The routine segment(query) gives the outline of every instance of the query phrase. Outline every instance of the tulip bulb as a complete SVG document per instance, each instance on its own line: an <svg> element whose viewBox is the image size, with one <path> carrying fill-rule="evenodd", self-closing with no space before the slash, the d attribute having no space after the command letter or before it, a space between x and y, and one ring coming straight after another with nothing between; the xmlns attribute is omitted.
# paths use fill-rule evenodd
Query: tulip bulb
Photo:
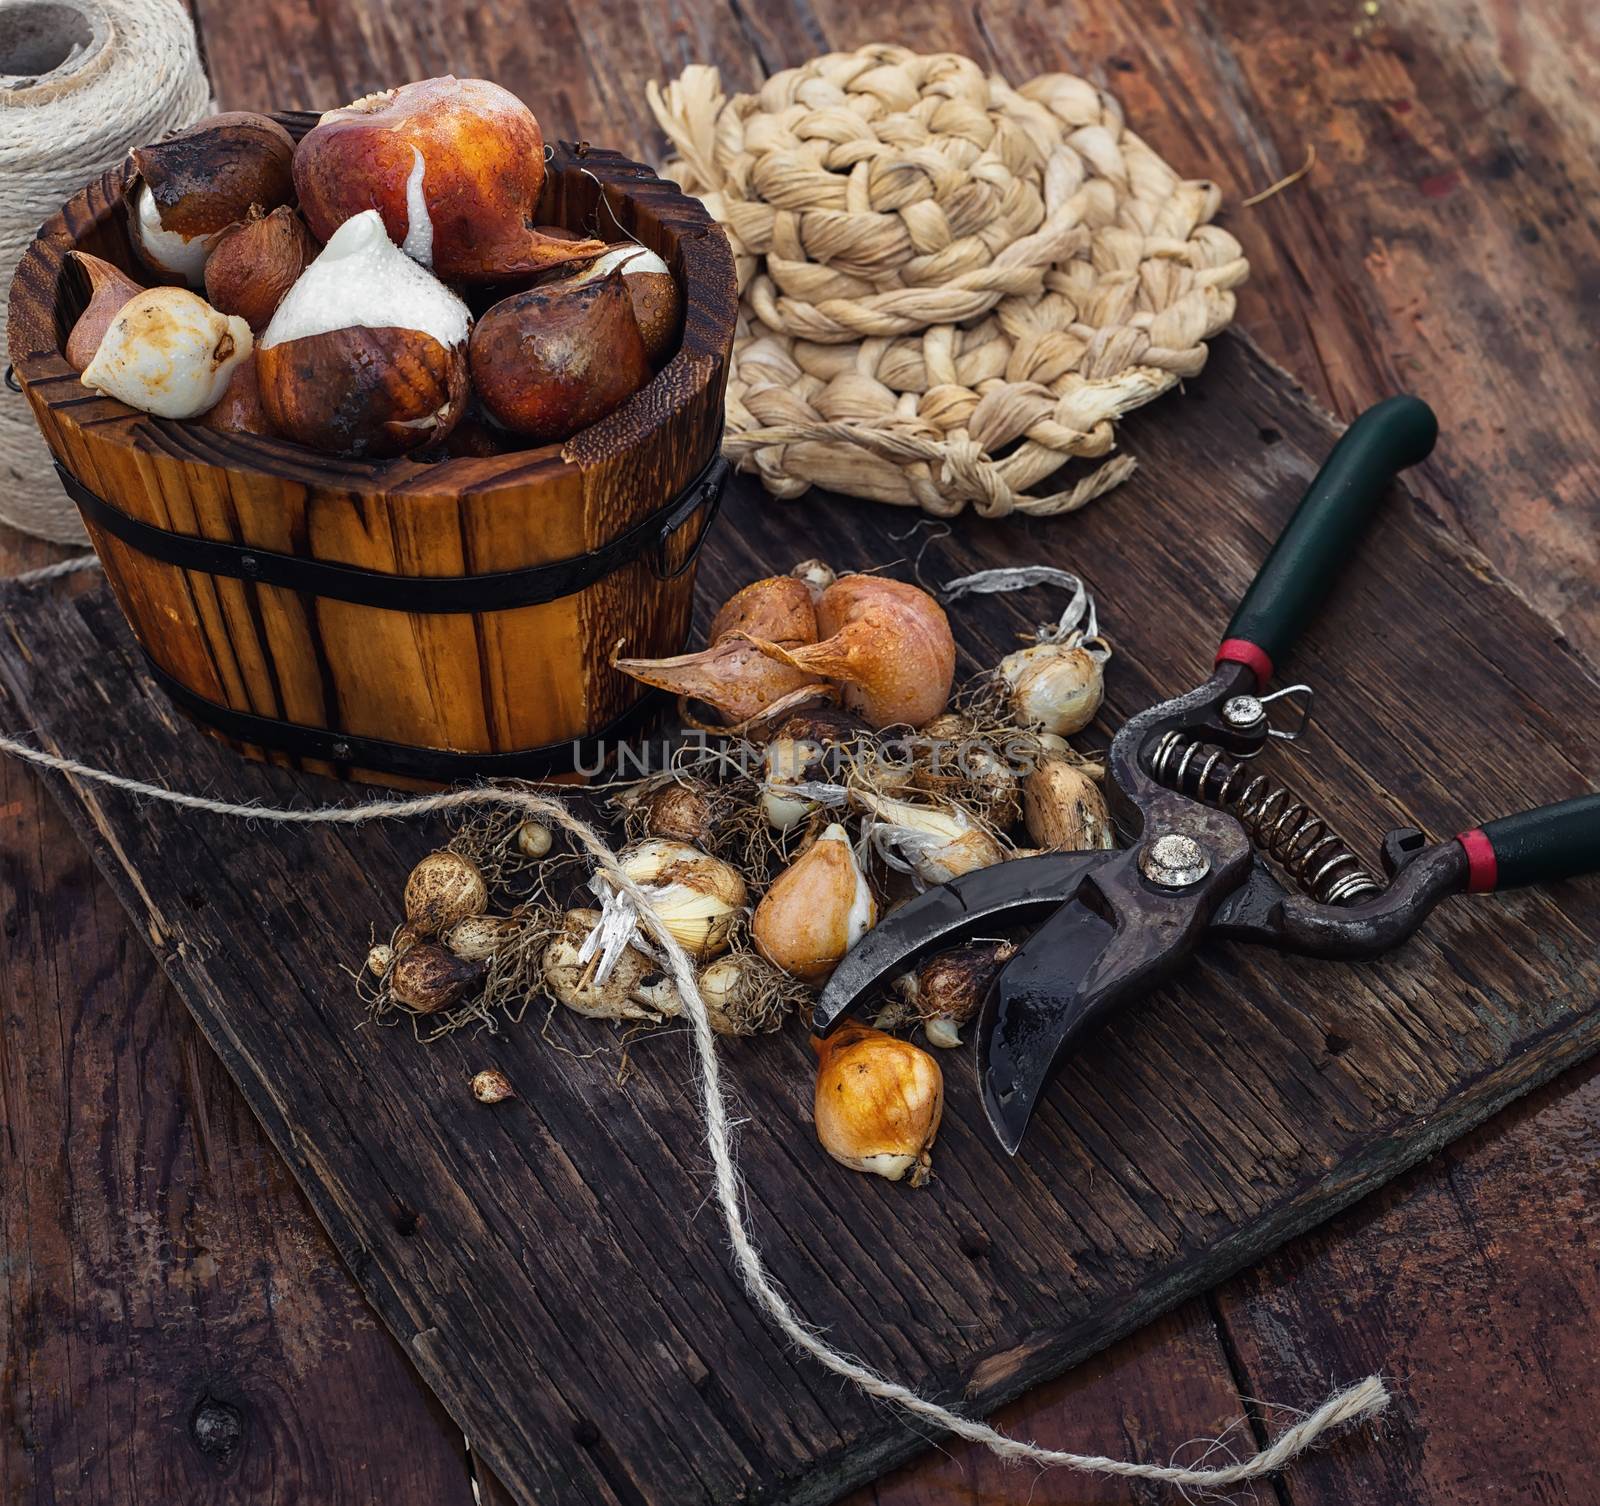
<svg viewBox="0 0 1600 1506"><path fill-rule="evenodd" d="M819 1059L814 1102L814 1122L819 1141L828 1154L847 1167L897 1181L908 1175L913 1187L925 1184L931 1173L931 1152L943 1112L942 1074L935 1058L914 1044L849 1020L828 1037L811 1041Z"/></svg>
<svg viewBox="0 0 1600 1506"><path fill-rule="evenodd" d="M604 981L599 981L595 958L581 959L582 945L601 918L599 911L585 909L567 912L562 932L547 945L540 965L545 990L560 1003L577 1013L599 1019L656 1022L665 1015L677 1015L681 1007L674 992L663 993L656 986L662 978L658 968L637 947L624 947Z"/></svg>
<svg viewBox="0 0 1600 1506"><path fill-rule="evenodd" d="M505 281L558 265L587 260L604 251L604 242L548 235L533 225L545 176L544 142L536 117L519 99L491 81L445 77L404 84L325 113L294 151L293 172L302 210L313 232L326 241L351 216L375 208L389 237L446 280L464 282Z"/></svg>
<svg viewBox="0 0 1600 1506"><path fill-rule="evenodd" d="M388 974L388 991L394 1001L415 1014L432 1014L454 1003L483 976L483 964L461 958L446 948L430 942L422 942L410 947L396 958Z"/></svg>
<svg viewBox="0 0 1600 1506"><path fill-rule="evenodd" d="M477 1073L470 1079L470 1089L476 1101L488 1105L493 1105L513 1099L516 1095L510 1080L500 1070L490 1068Z"/></svg>
<svg viewBox="0 0 1600 1506"><path fill-rule="evenodd" d="M459 419L469 394L465 348L471 315L463 301L391 243L376 211L368 211L345 222L279 303L259 343L258 374L263 407L274 429L283 437L319 450L356 455L392 456L444 438Z"/></svg>
<svg viewBox="0 0 1600 1506"><path fill-rule="evenodd" d="M536 443L556 443L607 416L649 381L652 373L644 341L620 273L613 273L600 281L581 283L567 281L533 289L498 302L480 320L470 339L471 376L481 404L498 425Z"/></svg>
<svg viewBox="0 0 1600 1506"><path fill-rule="evenodd" d="M1102 792L1090 777L1063 757L1052 755L1043 757L1023 781L1024 822L1030 837L1042 849L1060 851L1106 850L1114 846L1114 827Z"/></svg>
<svg viewBox="0 0 1600 1506"><path fill-rule="evenodd" d="M134 149L131 160L140 177L132 220L133 241L142 259L161 275L179 279L198 289L202 284L206 261L216 237L232 224L246 219L253 206L264 212L289 203L294 196L291 167L295 144L285 129L271 118L249 112L228 112L202 121L158 143Z"/></svg>
<svg viewBox="0 0 1600 1506"><path fill-rule="evenodd" d="M247 217L224 230L215 238L204 268L204 283L208 300L222 312L237 314L246 320L255 335L262 334L283 299L319 250L293 207L281 206L264 215L254 206Z"/></svg>
<svg viewBox="0 0 1600 1506"><path fill-rule="evenodd" d="M877 906L845 829L835 822L792 864L777 877L757 907L750 927L756 950L775 966L806 983L822 984L845 955L877 921Z"/></svg>
<svg viewBox="0 0 1600 1506"><path fill-rule="evenodd" d="M617 658L612 666L641 682L709 705L726 724L740 724L762 714L799 689L817 682L818 676L779 662L751 640L756 639L788 648L815 642L818 618L806 583L791 577L771 577L746 585L721 607L710 626L710 647L695 653L654 660Z"/></svg>
<svg viewBox="0 0 1600 1506"><path fill-rule="evenodd" d="M116 313L80 379L84 385L145 412L171 419L195 418L217 403L227 387L234 368L252 352L252 339L248 325L238 317L221 314L192 292L174 287L159 287L135 293Z"/></svg>
<svg viewBox="0 0 1600 1506"><path fill-rule="evenodd" d="M273 432L261 402L258 374L258 353L253 349L248 356L234 366L221 396L197 421L204 426L220 432L241 433L268 436Z"/></svg>
<svg viewBox="0 0 1600 1506"><path fill-rule="evenodd" d="M1065 736L1081 730L1091 722L1103 699L1103 666L1085 647L1051 643L1040 643L1005 656L998 668L999 677L1006 687L1011 714L1018 726L1038 728L1045 732Z"/></svg>
<svg viewBox="0 0 1600 1506"><path fill-rule="evenodd" d="M404 894L404 905L409 927L420 936L430 936L451 930L459 921L484 913L488 902L487 888L482 873L472 861L452 851L442 850L430 854L419 862L409 875Z"/></svg>
<svg viewBox="0 0 1600 1506"><path fill-rule="evenodd" d="M716 956L728 947L735 924L749 902L744 880L731 865L679 840L650 839L625 849L618 857L623 874L643 889L650 907L673 936L692 956L703 960Z"/></svg>
<svg viewBox="0 0 1600 1506"><path fill-rule="evenodd" d="M928 593L915 586L876 575L844 575L823 592L816 605L819 641L794 648L765 640L758 644L764 653L784 664L840 683L844 706L860 715L873 729L905 724L917 728L944 711L954 680L955 648L945 612Z"/></svg>
<svg viewBox="0 0 1600 1506"><path fill-rule="evenodd" d="M895 982L895 991L904 1005L921 1024L928 1043L946 1050L962 1045L961 1030L973 1019L1003 965L1016 955L1017 946L1010 942L983 942L962 947L935 956Z"/></svg>
<svg viewBox="0 0 1600 1506"><path fill-rule="evenodd" d="M585 283L608 277L613 271L620 271L649 359L653 365L659 365L669 353L677 335L682 313L681 295L667 263L656 253L634 241L611 247L573 275L572 282Z"/></svg>
<svg viewBox="0 0 1600 1506"><path fill-rule="evenodd" d="M68 254L84 269L90 284L90 298L69 334L64 353L69 365L80 374L88 367L116 314L143 289L119 268L100 258L75 249Z"/></svg>
<svg viewBox="0 0 1600 1506"><path fill-rule="evenodd" d="M1007 853L1001 843L957 805L928 806L887 798L866 790L855 790L850 797L875 818L869 832L875 848L892 865L912 873L922 884L937 885L966 872L1004 862Z"/></svg>

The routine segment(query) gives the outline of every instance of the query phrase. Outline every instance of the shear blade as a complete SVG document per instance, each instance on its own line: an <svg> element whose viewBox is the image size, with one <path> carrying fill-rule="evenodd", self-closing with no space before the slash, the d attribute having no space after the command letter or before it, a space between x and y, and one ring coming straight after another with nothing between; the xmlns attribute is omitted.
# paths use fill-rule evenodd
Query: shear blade
<svg viewBox="0 0 1600 1506"><path fill-rule="evenodd" d="M1017 859L962 875L907 902L865 935L836 968L813 1012L813 1032L827 1035L862 996L930 951L953 944L985 923L1024 924L1040 911L1058 908L1077 892L1085 876L1096 866L1119 855L1111 850L1077 854L1053 854Z"/></svg>
<svg viewBox="0 0 1600 1506"><path fill-rule="evenodd" d="M982 1098L991 1127L1008 1153L1015 1154L1038 1102L1067 1046L1097 1017L1105 993L1088 982L1114 934L1113 923L1079 899L1061 906L1002 970L984 1000L977 1037Z"/></svg>

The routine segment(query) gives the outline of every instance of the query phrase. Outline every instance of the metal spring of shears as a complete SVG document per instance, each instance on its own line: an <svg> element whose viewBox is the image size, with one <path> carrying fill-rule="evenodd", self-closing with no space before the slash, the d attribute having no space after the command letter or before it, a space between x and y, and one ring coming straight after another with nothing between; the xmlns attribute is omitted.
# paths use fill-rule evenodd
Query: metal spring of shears
<svg viewBox="0 0 1600 1506"><path fill-rule="evenodd" d="M1345 905L1381 892L1381 885L1365 868L1345 840L1286 787L1260 774L1252 776L1244 764L1229 757L1222 749L1170 731L1159 739L1149 761L1150 775L1171 788L1234 814L1260 846L1284 868L1307 893L1324 904Z"/></svg>

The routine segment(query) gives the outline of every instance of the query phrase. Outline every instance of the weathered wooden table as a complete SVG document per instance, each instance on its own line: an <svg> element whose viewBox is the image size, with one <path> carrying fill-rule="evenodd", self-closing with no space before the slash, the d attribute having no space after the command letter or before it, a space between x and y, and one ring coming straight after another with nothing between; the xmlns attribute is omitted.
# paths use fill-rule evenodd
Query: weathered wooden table
<svg viewBox="0 0 1600 1506"><path fill-rule="evenodd" d="M1218 178L1231 205L1319 148L1311 178L1255 209L1229 212L1257 272L1241 301L1241 325L1342 415L1404 382L1435 401L1450 441L1419 480L1423 493L1564 627L1578 650L1600 658L1594 392L1592 302L1600 287L1600 234L1582 212L1597 190L1591 89L1600 43L1579 13L1528 14L1510 4L1302 7L923 6L874 18L849 5L601 3L523 10L450 4L419 12L280 1L245 11L201 1L199 14L220 98L236 106L324 105L395 79L445 70L493 74L534 102L551 133L576 131L649 155L658 147L641 106L643 81L693 60L715 60L734 85L820 49L889 35L915 46L960 48L1021 78L1046 67L1076 68L1114 88L1141 129L1179 169ZM6 1292L0 1473L7 1502L266 1501L468 1503L472 1485L460 1440L366 1307L236 1093L163 985L147 952L32 776L5 764L0 789ZM1299 1394L1304 1372L1334 1378L1386 1367L1403 1381L1403 1415L1384 1448L1343 1444L1245 1499L1313 1502L1586 1501L1599 1463L1591 1429L1571 1425L1593 1398L1600 1302L1591 1142L1600 1110L1600 1070L1580 1068L1347 1215L1008 1410L1007 1423L1066 1446L1153 1455L1234 1423L1261 1435L1273 1421L1242 1397ZM1020 1485L981 1455L957 1450L878 1486L884 1501L1011 1499ZM1128 1500L1126 1489L1051 1476L1031 1491L1036 1501ZM7 540L15 569L50 557L43 547Z"/></svg>

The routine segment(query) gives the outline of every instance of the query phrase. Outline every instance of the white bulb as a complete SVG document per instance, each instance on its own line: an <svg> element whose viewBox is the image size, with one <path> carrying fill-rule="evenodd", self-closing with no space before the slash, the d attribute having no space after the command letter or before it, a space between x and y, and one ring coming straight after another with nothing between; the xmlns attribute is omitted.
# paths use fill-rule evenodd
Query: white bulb
<svg viewBox="0 0 1600 1506"><path fill-rule="evenodd" d="M234 368L252 352L252 338L248 324L238 316L223 315L191 291L173 287L159 287L139 292L118 311L81 379L84 385L158 417L185 419L200 416L220 399Z"/></svg>
<svg viewBox="0 0 1600 1506"><path fill-rule="evenodd" d="M353 327L414 329L429 334L447 349L466 341L471 313L461 299L390 240L377 210L368 210L345 221L329 239L319 256L306 268L279 305L260 342L264 349L293 340Z"/></svg>
<svg viewBox="0 0 1600 1506"><path fill-rule="evenodd" d="M200 288L204 282L204 267L211 248L212 235L187 236L162 228L158 209L149 186L142 183L137 200L137 238L142 255L158 270L187 281L191 287Z"/></svg>

